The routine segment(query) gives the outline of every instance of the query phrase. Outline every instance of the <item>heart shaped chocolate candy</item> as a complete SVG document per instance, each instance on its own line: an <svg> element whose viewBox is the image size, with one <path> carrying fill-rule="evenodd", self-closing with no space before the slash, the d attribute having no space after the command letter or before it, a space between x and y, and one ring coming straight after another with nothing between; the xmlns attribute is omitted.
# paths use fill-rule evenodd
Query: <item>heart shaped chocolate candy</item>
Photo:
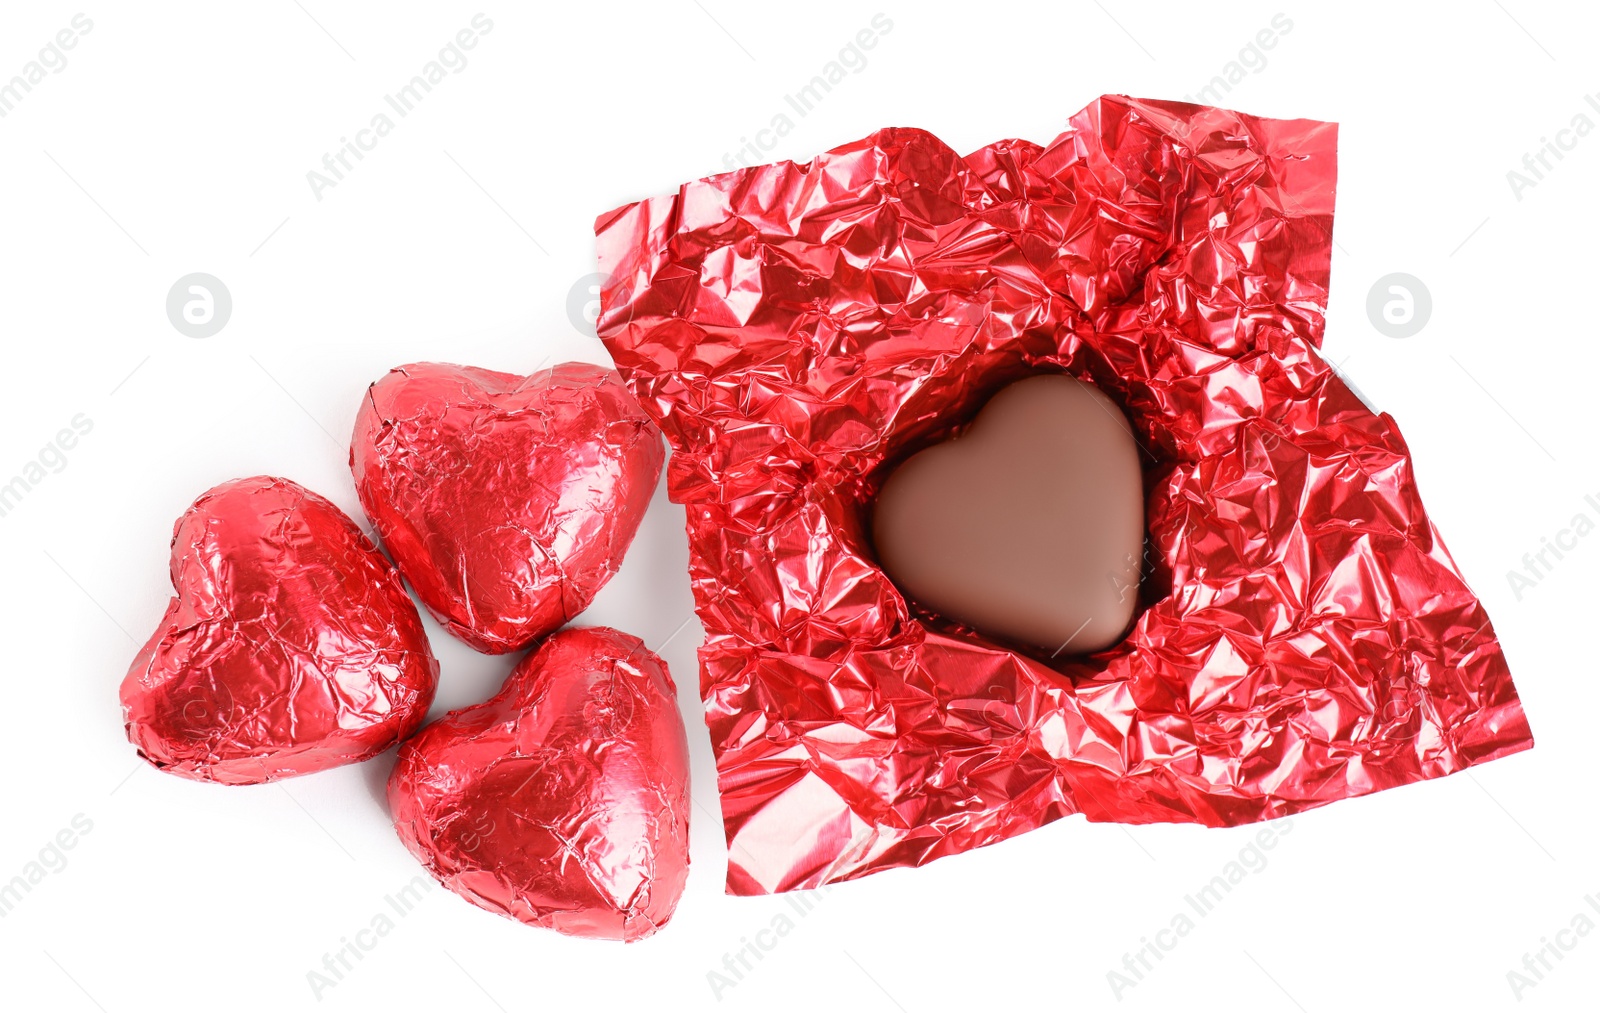
<svg viewBox="0 0 1600 1013"><path fill-rule="evenodd" d="M290 480L264 476L227 481L199 497L174 526L170 571L175 593L159 626L134 661L119 691L128 735L142 757L160 769L185 777L228 784L255 784L365 760L406 738L421 725L434 695L438 671L420 618L395 569L336 505Z"/></svg>
<svg viewBox="0 0 1600 1013"><path fill-rule="evenodd" d="M606 627L559 630L518 663L495 698L437 719L401 747L387 789L399 837L436 879L477 906L531 924L579 936L629 941L649 936L669 920L684 889L688 870L689 762L686 733L666 664L636 638Z"/></svg>
<svg viewBox="0 0 1600 1013"><path fill-rule="evenodd" d="M1136 610L1144 530L1142 480L1137 443L1120 408L1096 388L1063 374L1027 377L993 395L963 435L919 452L899 466L883 484L874 508L873 533L880 564L903 593L933 611L995 638L1031 645L1055 653L1088 653L1114 645L1126 634Z"/></svg>
<svg viewBox="0 0 1600 1013"><path fill-rule="evenodd" d="M665 458L660 433L611 369L570 361L525 377L442 363L420 363L397 368L370 388L358 414L350 461L362 505L383 543L422 602L447 630L480 651L502 653L525 647L582 612L618 568L652 497Z"/></svg>

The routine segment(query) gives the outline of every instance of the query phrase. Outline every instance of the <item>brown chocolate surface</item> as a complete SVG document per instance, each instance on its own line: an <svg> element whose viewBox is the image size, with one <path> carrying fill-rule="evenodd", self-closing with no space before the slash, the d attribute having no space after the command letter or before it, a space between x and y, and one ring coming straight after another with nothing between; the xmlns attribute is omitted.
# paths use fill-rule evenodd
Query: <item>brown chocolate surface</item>
<svg viewBox="0 0 1600 1013"><path fill-rule="evenodd" d="M1126 634L1136 612L1145 523L1139 450L1121 408L1093 386L1064 375L1048 374L1021 379L993 395L963 435L915 454L895 470L883 484L874 508L873 533L880 564L904 594L932 610L993 637L1032 645L1057 654L1085 654L1114 645Z"/></svg>

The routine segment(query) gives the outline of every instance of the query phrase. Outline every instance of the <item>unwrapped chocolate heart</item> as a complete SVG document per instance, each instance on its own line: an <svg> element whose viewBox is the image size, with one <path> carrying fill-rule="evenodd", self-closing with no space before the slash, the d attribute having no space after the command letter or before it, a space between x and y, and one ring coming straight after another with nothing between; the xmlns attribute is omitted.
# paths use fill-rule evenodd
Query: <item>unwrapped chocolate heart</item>
<svg viewBox="0 0 1600 1013"><path fill-rule="evenodd" d="M121 698L128 737L156 767L186 777L232 784L259 783L369 758L408 735L420 725L434 696L438 670L417 611L394 568L341 510L325 499L284 478L254 477L223 483L201 496L175 524L170 575L177 596L121 684Z"/></svg>
<svg viewBox="0 0 1600 1013"><path fill-rule="evenodd" d="M523 648L581 612L617 569L653 494L665 455L660 434L610 369L573 361L524 377L449 364L425 363L399 367L370 388L357 417L350 459L361 503L383 543L422 602L450 632L481 651L501 653Z"/></svg>
<svg viewBox="0 0 1600 1013"><path fill-rule="evenodd" d="M519 663L496 696L483 704L452 712L404 743L389 781L388 798L397 831L405 845L443 885L486 910L573 935L631 941L652 934L670 918L684 887L688 869L689 765L686 736L667 666L636 638L606 627L562 629Z"/></svg>
<svg viewBox="0 0 1600 1013"><path fill-rule="evenodd" d="M880 562L897 586L928 608L986 634L1059 653L1087 653L1111 646L1127 632L1137 604L1144 531L1142 480L1138 451L1129 423L1115 403L1096 388L1062 374L1046 374L1015 382L989 399L963 436L918 452L887 477L874 508L873 533Z"/></svg>

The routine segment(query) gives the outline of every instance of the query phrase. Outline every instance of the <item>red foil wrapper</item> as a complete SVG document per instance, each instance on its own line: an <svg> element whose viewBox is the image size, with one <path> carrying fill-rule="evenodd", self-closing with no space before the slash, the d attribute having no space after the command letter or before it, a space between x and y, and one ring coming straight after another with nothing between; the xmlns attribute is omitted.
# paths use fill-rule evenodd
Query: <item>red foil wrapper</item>
<svg viewBox="0 0 1600 1013"><path fill-rule="evenodd" d="M225 482L202 495L175 524L170 575L176 596L121 684L126 733L144 759L171 774L229 784L260 783L368 759L409 735L422 723L435 692L438 670L417 611L392 565L345 514L329 501L284 478L258 477Z"/></svg>
<svg viewBox="0 0 1600 1013"><path fill-rule="evenodd" d="M633 941L651 935L670 918L682 893L688 872L689 764L686 735L667 666L636 638L607 627L562 629L519 662L496 697L433 722L402 747L388 785L389 805L402 842L444 886L480 907L517 920L579 936Z"/></svg>
<svg viewBox="0 0 1600 1013"><path fill-rule="evenodd" d="M925 131L889 128L803 164L779 163L715 176L604 215L596 224L604 285L600 331L624 378L674 446L668 490L687 509L692 581L705 639L700 674L730 844L728 890L741 895L812 887L983 846L1075 812L1095 821L1242 824L1448 773L1531 746L1531 736L1492 626L1427 519L1395 420L1367 409L1319 355L1329 277L1337 128L1328 122L1271 120L1190 104L1102 97L1048 145L1004 140L962 157ZM874 563L866 522L874 492L888 466L958 429L1000 385L1036 371L1063 371L1096 384L1124 408L1146 453L1147 564L1142 613L1122 644L1089 657L1035 658L916 609Z"/></svg>
<svg viewBox="0 0 1600 1013"><path fill-rule="evenodd" d="M614 370L571 361L525 377L448 364L424 363L398 367L370 388L357 417L350 458L361 504L383 543L422 602L450 632L482 652L501 653L523 648L581 613L618 568L648 506L660 474L664 454L659 431L622 386Z"/></svg>

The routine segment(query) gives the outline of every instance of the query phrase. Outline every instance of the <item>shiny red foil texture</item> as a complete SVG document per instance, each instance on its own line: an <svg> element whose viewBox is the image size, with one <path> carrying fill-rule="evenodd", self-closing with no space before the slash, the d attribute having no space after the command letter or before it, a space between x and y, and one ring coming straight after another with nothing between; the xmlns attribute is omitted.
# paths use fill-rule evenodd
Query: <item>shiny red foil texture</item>
<svg viewBox="0 0 1600 1013"><path fill-rule="evenodd" d="M284 478L256 477L226 482L201 495L176 523L171 547L172 600L158 628L137 656L120 688L127 734L145 760L172 774L228 784L253 784L321 770L374 757L420 727L435 693L438 670L417 611L394 568L345 514L329 501Z"/></svg>
<svg viewBox="0 0 1600 1013"><path fill-rule="evenodd" d="M1088 106L1048 145L1007 139L962 157L924 130L886 129L802 164L778 163L711 177L601 216L596 226L604 285L600 332L626 382L672 444L668 492L687 507L691 578L702 625L701 688L717 763L729 852L728 891L743 895L813 887L987 845L1075 812L1095 821L1245 824L1444 774L1530 747L1532 738L1491 624L1428 520L1396 422L1365 407L1318 353L1329 287L1336 125L1265 119L1216 108L1106 96ZM1096 384L1125 410L1144 449L1147 532L1141 615L1123 643L1097 654L1048 660L992 641L908 603L874 561L866 518L881 476L910 453L955 433L1000 385L1039 371L1063 371Z"/></svg>
<svg viewBox="0 0 1600 1013"><path fill-rule="evenodd" d="M482 908L528 923L579 936L630 941L650 936L670 918L682 893L688 872L689 764L686 735L667 666L635 637L604 627L559 630L517 665L495 698L436 720L403 745L388 785L389 804L402 842L441 884Z"/></svg>
<svg viewBox="0 0 1600 1013"><path fill-rule="evenodd" d="M659 432L608 368L570 361L525 377L448 364L422 363L399 367L370 388L357 416L350 461L362 506L382 542L421 601L448 631L480 651L499 653L522 649L583 611L618 567L651 500L665 456Z"/></svg>

